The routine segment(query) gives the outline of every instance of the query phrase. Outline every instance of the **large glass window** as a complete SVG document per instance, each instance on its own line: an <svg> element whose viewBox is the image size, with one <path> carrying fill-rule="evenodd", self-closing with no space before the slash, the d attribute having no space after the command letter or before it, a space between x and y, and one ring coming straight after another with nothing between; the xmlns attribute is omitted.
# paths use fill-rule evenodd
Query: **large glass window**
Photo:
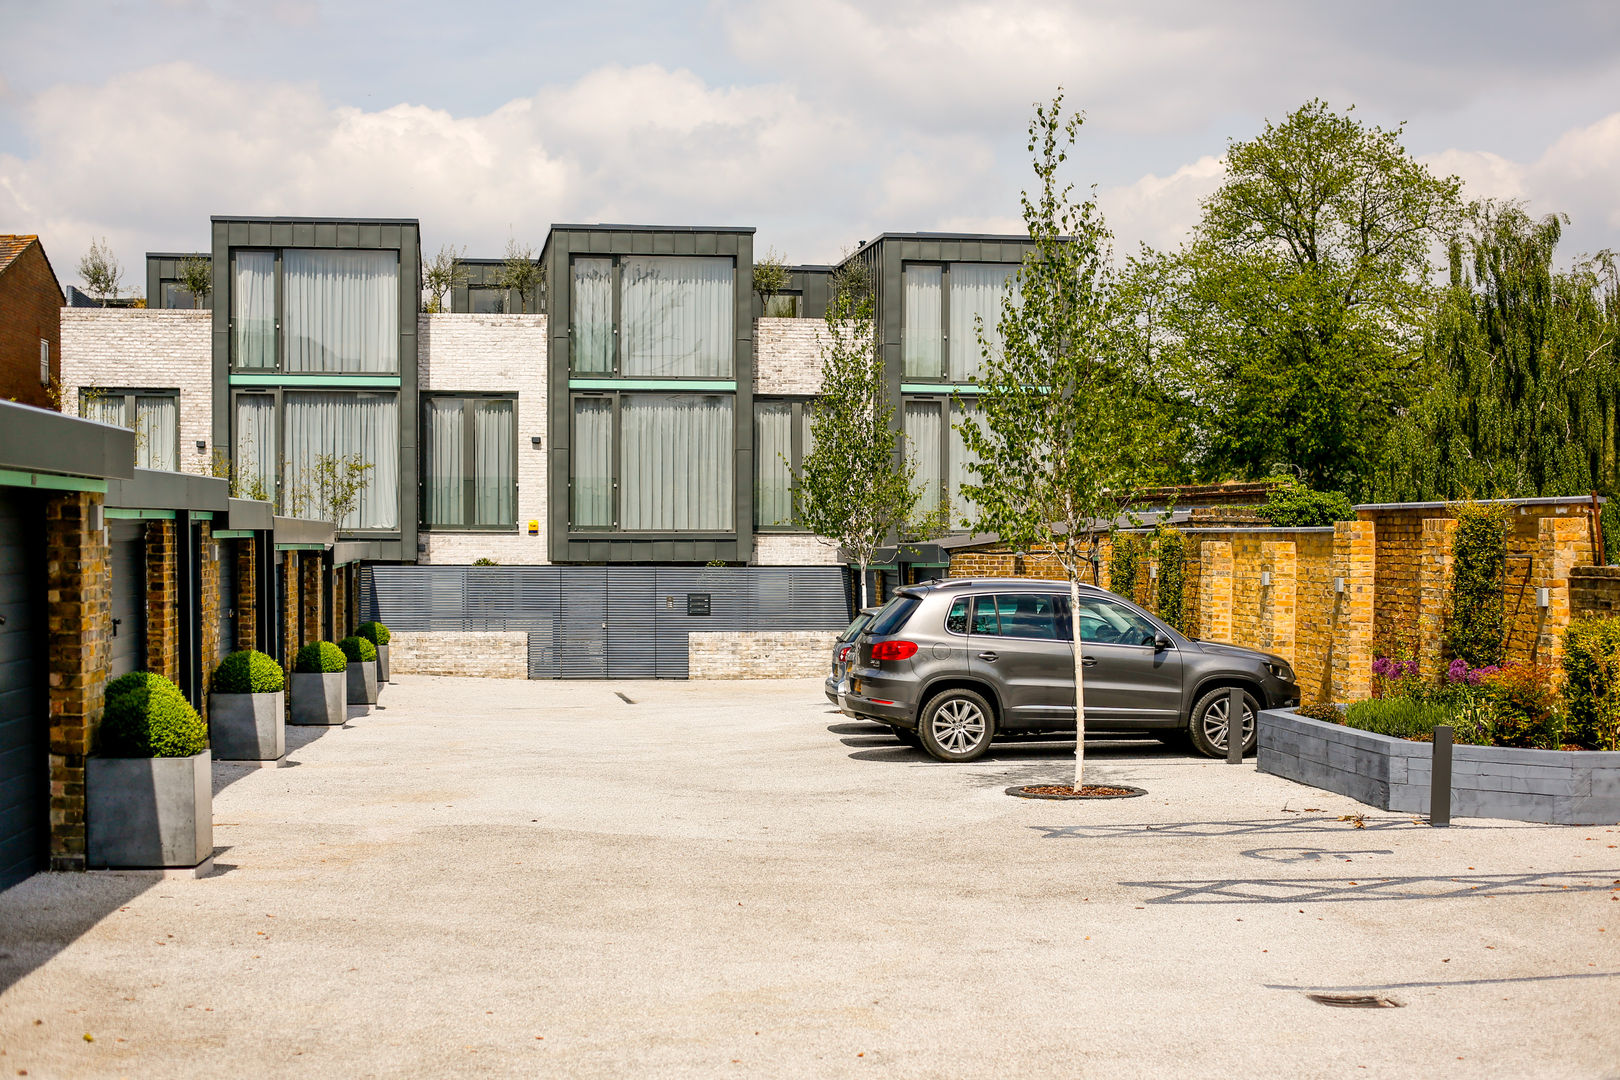
<svg viewBox="0 0 1620 1080"><path fill-rule="evenodd" d="M984 360L975 320L982 319L984 337L993 355L1000 353L1001 337L998 328L1002 315L1003 298L1014 288L1012 280L1017 268L1009 264L955 263L950 265L949 320L949 379L954 382L975 382L982 372Z"/></svg>
<svg viewBox="0 0 1620 1080"><path fill-rule="evenodd" d="M198 307L195 296L177 280L164 279L159 281L159 294L156 306L165 309L193 309Z"/></svg>
<svg viewBox="0 0 1620 1080"><path fill-rule="evenodd" d="M734 375L735 320L734 266L729 258L675 257L626 257L621 260L621 331L623 346L621 374L627 377L673 377L728 378Z"/></svg>
<svg viewBox="0 0 1620 1080"><path fill-rule="evenodd" d="M398 372L399 263L396 251L289 249L283 252L283 286L285 298L286 371L292 373L394 373Z"/></svg>
<svg viewBox="0 0 1620 1080"><path fill-rule="evenodd" d="M487 313L502 314L508 311L508 290L501 287L478 285L468 287L468 310L472 313Z"/></svg>
<svg viewBox="0 0 1620 1080"><path fill-rule="evenodd" d="M801 401L755 401L755 469L755 526L767 529L794 527L792 483L812 447L810 403Z"/></svg>
<svg viewBox="0 0 1620 1080"><path fill-rule="evenodd" d="M397 395L390 393L286 391L283 396L285 448L281 502L284 512L303 517L328 518L336 516L333 505L350 481L359 481L352 508L335 523L342 529L397 529L399 525L398 485L399 435ZM371 464L362 472L354 471L353 464Z"/></svg>
<svg viewBox="0 0 1620 1080"><path fill-rule="evenodd" d="M431 527L509 528L515 524L515 445L514 402L509 398L431 397L425 403L423 485L423 523Z"/></svg>
<svg viewBox="0 0 1620 1080"><path fill-rule="evenodd" d="M275 491L277 452L276 448L275 397L270 394L242 394L237 396L235 404L235 441L233 493L236 497L261 500L273 500Z"/></svg>
<svg viewBox="0 0 1620 1080"><path fill-rule="evenodd" d="M963 518L970 510L968 498L963 494L963 485L976 481L968 466L979 459L967 448L960 427L966 417L980 417L978 406L972 404L958 405L939 398L909 398L904 401L903 424L917 466L916 483L924 490L917 509L924 512L944 499L949 499L952 528L960 527Z"/></svg>
<svg viewBox="0 0 1620 1080"><path fill-rule="evenodd" d="M272 369L276 367L275 253L270 251L237 251L234 255L232 290L232 344L235 367L245 369Z"/></svg>
<svg viewBox="0 0 1620 1080"><path fill-rule="evenodd" d="M595 528L608 529L614 526L613 458L614 400L609 397L582 397L574 400L570 520L575 528Z"/></svg>
<svg viewBox="0 0 1620 1080"><path fill-rule="evenodd" d="M577 398L574 403L574 445L572 453L572 524L575 529L606 528L640 532L729 531L734 527L734 400L722 395L627 394Z"/></svg>
<svg viewBox="0 0 1620 1080"><path fill-rule="evenodd" d="M179 418L177 389L145 392L93 388L82 390L80 397L80 415L86 418L130 429L135 432L135 464L138 468L169 471L179 471Z"/></svg>
<svg viewBox="0 0 1620 1080"><path fill-rule="evenodd" d="M572 267L572 317L571 322L572 370L581 374L611 374L614 366L612 274L612 260L607 258L577 258Z"/></svg>
<svg viewBox="0 0 1620 1080"><path fill-rule="evenodd" d="M924 264L906 264L903 272L904 286L903 375L909 378L938 379L943 376L942 349L942 270L940 266Z"/></svg>

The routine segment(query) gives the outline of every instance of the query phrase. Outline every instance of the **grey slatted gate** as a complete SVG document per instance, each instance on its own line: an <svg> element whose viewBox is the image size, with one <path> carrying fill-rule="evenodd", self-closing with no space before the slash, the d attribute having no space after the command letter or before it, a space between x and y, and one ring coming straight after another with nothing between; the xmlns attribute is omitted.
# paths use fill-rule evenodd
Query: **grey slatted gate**
<svg viewBox="0 0 1620 1080"><path fill-rule="evenodd" d="M528 673L531 678L685 678L688 673L688 634L695 631L780 630L840 630L848 623L847 590L840 567L603 567L549 566L499 567L374 565L362 573L362 617L379 620L399 631L524 630L528 635Z"/></svg>
<svg viewBox="0 0 1620 1080"><path fill-rule="evenodd" d="M35 524L44 517L28 496L0 489L0 891L42 869L48 844L48 770L47 747L48 720L41 665L41 644L46 636L39 600L39 561L36 557Z"/></svg>
<svg viewBox="0 0 1620 1080"><path fill-rule="evenodd" d="M110 672L113 677L145 669L145 522L137 520L116 520L109 522L110 544L110 613L113 621L110 654Z"/></svg>

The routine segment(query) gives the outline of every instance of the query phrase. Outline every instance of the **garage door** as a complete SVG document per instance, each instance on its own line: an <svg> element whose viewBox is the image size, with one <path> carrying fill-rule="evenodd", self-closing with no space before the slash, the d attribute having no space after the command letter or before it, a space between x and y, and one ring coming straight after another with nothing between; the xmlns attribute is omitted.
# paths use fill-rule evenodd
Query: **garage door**
<svg viewBox="0 0 1620 1080"><path fill-rule="evenodd" d="M112 636L111 645L111 675L115 677L145 668L144 617L145 600L144 523L139 521L113 520L110 524L111 554L110 560Z"/></svg>
<svg viewBox="0 0 1620 1080"><path fill-rule="evenodd" d="M41 665L44 629L40 611L36 528L41 516L30 495L0 489L0 889L7 888L43 867L48 843L47 722Z"/></svg>

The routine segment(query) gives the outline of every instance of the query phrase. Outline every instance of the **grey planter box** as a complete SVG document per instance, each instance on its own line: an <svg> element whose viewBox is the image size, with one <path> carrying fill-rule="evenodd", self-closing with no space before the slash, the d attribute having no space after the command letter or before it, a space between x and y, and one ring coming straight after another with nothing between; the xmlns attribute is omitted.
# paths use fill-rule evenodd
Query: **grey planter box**
<svg viewBox="0 0 1620 1080"><path fill-rule="evenodd" d="M347 703L351 705L368 704L375 704L378 699L377 665L375 661L369 662L350 662L347 667Z"/></svg>
<svg viewBox="0 0 1620 1080"><path fill-rule="evenodd" d="M137 869L194 868L213 855L212 817L211 752L182 758L86 758L87 864L94 869Z"/></svg>
<svg viewBox="0 0 1620 1080"><path fill-rule="evenodd" d="M232 694L211 694L209 698L209 723L211 748L217 759L223 761L275 761L286 754L284 723L285 691L272 693Z"/></svg>
<svg viewBox="0 0 1620 1080"><path fill-rule="evenodd" d="M1536 750L1458 745L1453 751L1452 814L1458 817L1483 817L1557 824L1612 824L1620 819L1620 752ZM1264 710L1258 720L1258 764L1259 770L1347 796L1380 809L1419 814L1429 813L1432 746L1298 716L1290 710Z"/></svg>
<svg viewBox="0 0 1620 1080"><path fill-rule="evenodd" d="M389 651L391 646L385 644L377 646L378 656L377 664L378 668L378 678L379 682L385 683L390 681Z"/></svg>
<svg viewBox="0 0 1620 1080"><path fill-rule="evenodd" d="M321 726L339 726L347 721L347 671L325 673L293 673L291 677L291 707L290 722L296 725Z"/></svg>

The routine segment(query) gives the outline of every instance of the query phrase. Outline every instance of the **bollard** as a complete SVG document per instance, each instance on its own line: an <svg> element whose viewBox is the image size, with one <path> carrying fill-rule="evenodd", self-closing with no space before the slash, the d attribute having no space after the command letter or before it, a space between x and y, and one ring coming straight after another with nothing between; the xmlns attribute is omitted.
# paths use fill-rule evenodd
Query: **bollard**
<svg viewBox="0 0 1620 1080"><path fill-rule="evenodd" d="M1243 760L1244 727L1243 723L1244 711L1244 692L1239 688L1234 687L1230 693L1228 711L1228 735L1227 764L1241 764Z"/></svg>
<svg viewBox="0 0 1620 1080"><path fill-rule="evenodd" d="M1447 827L1450 823L1453 735L1452 726L1440 725L1434 729L1431 769L1430 823L1432 827Z"/></svg>

